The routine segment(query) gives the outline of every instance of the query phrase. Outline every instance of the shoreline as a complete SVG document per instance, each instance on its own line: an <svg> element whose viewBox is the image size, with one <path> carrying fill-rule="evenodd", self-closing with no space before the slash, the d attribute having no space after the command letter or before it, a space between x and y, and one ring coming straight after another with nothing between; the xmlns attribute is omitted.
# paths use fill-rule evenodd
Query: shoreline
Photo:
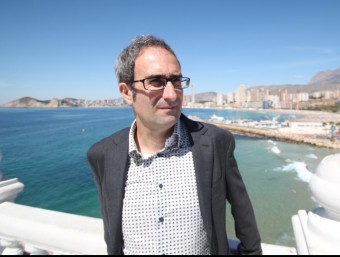
<svg viewBox="0 0 340 257"><path fill-rule="evenodd" d="M251 137L274 139L274 140L288 142L300 144L308 144L313 146L334 149L340 149L340 141L338 140L331 141L330 139L324 138L325 139L319 138L314 138L309 136L291 133L283 133L277 130L269 129L263 129L246 127L234 125L225 124L216 122L204 121L205 122L212 124L236 134L243 135Z"/></svg>
<svg viewBox="0 0 340 257"><path fill-rule="evenodd" d="M291 121L296 121L313 122L317 121L318 122L340 122L340 111L339 113L327 112L323 111L307 110L284 109L254 109L238 108L234 108L230 109L214 107L204 108L190 108L186 107L184 108L191 109L199 109L220 110L246 112L263 113L286 114L296 115L301 116L291 119Z"/></svg>
<svg viewBox="0 0 340 257"><path fill-rule="evenodd" d="M314 146L323 148L336 149L340 149L340 140L334 139L333 141L328 138L316 138L317 134L309 135L291 132L284 132L274 129L267 129L255 128L243 126L222 123L215 121L211 121L200 119L199 120L212 124L213 124L219 127L230 131L236 134L243 135L251 137L266 138L281 141L294 143L299 144L306 144ZM293 114L298 116L286 121L299 122L314 122L328 123L332 122L336 123L340 123L340 113L334 113L318 111L302 110L274 109L256 109L252 110L244 109L236 109L235 107L234 111L243 111L259 113L259 112L263 112L279 114ZM219 110L224 110L222 109L216 109Z"/></svg>

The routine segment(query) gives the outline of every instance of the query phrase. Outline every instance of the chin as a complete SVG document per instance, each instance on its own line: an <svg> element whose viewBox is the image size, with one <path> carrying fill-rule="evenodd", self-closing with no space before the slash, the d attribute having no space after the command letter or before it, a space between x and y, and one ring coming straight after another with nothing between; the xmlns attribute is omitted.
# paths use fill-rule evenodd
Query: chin
<svg viewBox="0 0 340 257"><path fill-rule="evenodd" d="M164 115L158 116L156 119L158 120L155 122L160 123L158 124L162 126L166 125L170 127L174 125L175 125L181 114L176 112L176 113Z"/></svg>

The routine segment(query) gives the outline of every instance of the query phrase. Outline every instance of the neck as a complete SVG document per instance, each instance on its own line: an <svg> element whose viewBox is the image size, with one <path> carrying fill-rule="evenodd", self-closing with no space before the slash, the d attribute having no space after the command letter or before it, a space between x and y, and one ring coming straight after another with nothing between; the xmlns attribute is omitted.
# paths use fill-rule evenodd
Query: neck
<svg viewBox="0 0 340 257"><path fill-rule="evenodd" d="M170 137L174 130L174 126L165 130L159 130L157 131L149 129L140 125L139 126L137 121L137 129L135 135L135 141L138 149L141 153L146 154L154 154L158 152L164 148L165 146L166 139Z"/></svg>

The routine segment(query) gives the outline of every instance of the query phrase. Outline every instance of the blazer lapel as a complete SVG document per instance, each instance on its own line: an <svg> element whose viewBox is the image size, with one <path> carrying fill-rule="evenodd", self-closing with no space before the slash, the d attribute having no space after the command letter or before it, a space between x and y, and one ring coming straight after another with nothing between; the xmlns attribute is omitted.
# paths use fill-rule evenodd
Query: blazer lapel
<svg viewBox="0 0 340 257"><path fill-rule="evenodd" d="M207 129L203 124L191 121L184 116L183 118L191 136L192 142L192 150L197 183L197 188L198 194L201 213L207 232L208 237L211 241L212 229L213 228L211 211L212 209L211 202L211 192L213 168L213 150L212 141L210 136L206 135Z"/></svg>

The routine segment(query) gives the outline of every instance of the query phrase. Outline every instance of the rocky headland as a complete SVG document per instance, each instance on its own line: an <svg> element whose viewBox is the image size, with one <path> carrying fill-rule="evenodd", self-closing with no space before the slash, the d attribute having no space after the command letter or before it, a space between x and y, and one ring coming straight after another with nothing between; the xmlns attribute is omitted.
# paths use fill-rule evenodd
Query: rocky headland
<svg viewBox="0 0 340 257"><path fill-rule="evenodd" d="M1 107L10 108L56 108L60 106L60 100L53 98L54 99L44 101L29 97L24 97L17 100L12 101L5 104L1 105Z"/></svg>

